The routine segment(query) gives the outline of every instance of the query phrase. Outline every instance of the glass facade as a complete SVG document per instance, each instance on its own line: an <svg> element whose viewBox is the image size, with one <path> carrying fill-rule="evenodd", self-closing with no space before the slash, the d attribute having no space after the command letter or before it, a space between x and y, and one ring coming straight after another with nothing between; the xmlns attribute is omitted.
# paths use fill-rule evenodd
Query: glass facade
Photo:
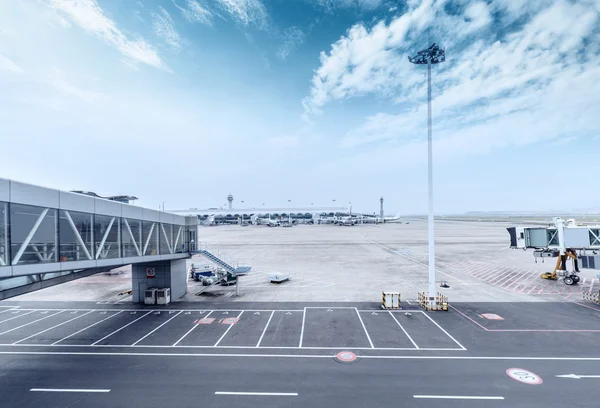
<svg viewBox="0 0 600 408"><path fill-rule="evenodd" d="M19 264L46 263L57 261L57 221L56 223L57 210L39 207L11 203L9 207L10 221L10 237L12 261L12 265Z"/></svg>
<svg viewBox="0 0 600 408"><path fill-rule="evenodd" d="M63 210L11 203L0 202L0 266L58 262L78 261L145 256L164 254L182 253L187 252L189 235L184 226L141 220Z"/></svg>
<svg viewBox="0 0 600 408"><path fill-rule="evenodd" d="M123 218L122 223L122 227L123 231L122 236L122 243L123 257L141 256L143 247L142 240L142 221L139 220Z"/></svg>
<svg viewBox="0 0 600 408"><path fill-rule="evenodd" d="M4 266L10 264L9 258L8 235L8 205L4 202L0 202L0 266Z"/></svg>
<svg viewBox="0 0 600 408"><path fill-rule="evenodd" d="M144 245L143 251L143 255L157 255L159 245L158 240L158 236L159 223L150 221L142 221L142 237Z"/></svg>
<svg viewBox="0 0 600 408"><path fill-rule="evenodd" d="M94 227L95 247L96 259L119 258L121 253L120 246L120 236L121 232L120 227L120 221L119 217L114 217L102 215L94 215Z"/></svg>
<svg viewBox="0 0 600 408"><path fill-rule="evenodd" d="M60 210L59 224L60 258L60 262L71 261L75 261L90 260L94 259L93 241L92 214L81 213L72 211Z"/></svg>
<svg viewBox="0 0 600 408"><path fill-rule="evenodd" d="M174 253L173 248L173 236L172 238L173 230L173 226L169 224L160 224L159 239L159 250L161 254L165 254Z"/></svg>

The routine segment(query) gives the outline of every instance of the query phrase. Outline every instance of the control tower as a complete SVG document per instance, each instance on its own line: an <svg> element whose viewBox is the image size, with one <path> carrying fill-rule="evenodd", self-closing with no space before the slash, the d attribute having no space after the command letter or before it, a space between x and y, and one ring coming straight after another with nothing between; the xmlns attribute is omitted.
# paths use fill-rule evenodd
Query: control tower
<svg viewBox="0 0 600 408"><path fill-rule="evenodd" d="M384 206L383 208L384 199L382 196L380 199L380 218L383 219L384 217Z"/></svg>
<svg viewBox="0 0 600 408"><path fill-rule="evenodd" d="M232 207L233 197L231 193L227 196L227 200L229 204L229 210L232 210Z"/></svg>

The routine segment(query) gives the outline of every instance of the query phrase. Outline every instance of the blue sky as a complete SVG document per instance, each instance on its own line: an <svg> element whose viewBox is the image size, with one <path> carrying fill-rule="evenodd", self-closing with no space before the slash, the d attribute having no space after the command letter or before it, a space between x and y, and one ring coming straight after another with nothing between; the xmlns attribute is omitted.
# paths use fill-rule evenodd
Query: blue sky
<svg viewBox="0 0 600 408"><path fill-rule="evenodd" d="M427 36L446 47L448 61L434 68L433 83L435 208L440 214L476 210L544 210L600 207L600 191L594 185L600 166L600 125L597 119L600 103L600 0L565 1L363 0L13 0L0 3L0 120L2 124L0 176L60 189L83 189L105 194L132 194L140 197L140 204L155 208L164 201L166 208L212 207L224 204L229 192L250 206L296 204L332 205L352 202L355 210L374 212L383 194L389 212L422 213L426 212L426 80L424 68L409 64L406 57L427 46Z"/></svg>

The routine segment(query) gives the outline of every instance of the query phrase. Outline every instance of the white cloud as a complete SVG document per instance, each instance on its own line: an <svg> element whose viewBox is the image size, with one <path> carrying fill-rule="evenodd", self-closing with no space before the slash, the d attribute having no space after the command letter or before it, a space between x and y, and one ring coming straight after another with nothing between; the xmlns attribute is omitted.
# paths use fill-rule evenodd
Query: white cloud
<svg viewBox="0 0 600 408"><path fill-rule="evenodd" d="M380 6L386 2L383 0L316 0L316 3L320 6L325 8L330 11L337 9L344 8L353 8L361 10L369 11L377 9Z"/></svg>
<svg viewBox="0 0 600 408"><path fill-rule="evenodd" d="M268 13L266 8L260 0L216 0L223 9L237 22L245 26L254 25L260 29L268 29Z"/></svg>
<svg viewBox="0 0 600 408"><path fill-rule="evenodd" d="M73 22L85 30L98 36L110 45L116 48L119 52L127 57L157 68L167 69L154 48L142 39L136 40L130 40L123 32L119 30L114 22L104 15L103 11L95 0L49 0L50 7L54 9L62 12Z"/></svg>
<svg viewBox="0 0 600 408"><path fill-rule="evenodd" d="M25 71L22 68L4 54L0 53L0 71L3 71L14 74L21 74Z"/></svg>
<svg viewBox="0 0 600 408"><path fill-rule="evenodd" d="M167 11L163 8L159 7L161 13L152 13L153 18L153 22L152 26L155 34L164 40L168 44L175 49L179 49L181 46L181 37L178 32L174 29L173 25L173 21L171 17Z"/></svg>
<svg viewBox="0 0 600 408"><path fill-rule="evenodd" d="M285 60L297 47L303 43L305 37L305 33L299 28L294 26L290 27L283 32L283 43L277 52L277 57L282 60Z"/></svg>
<svg viewBox="0 0 600 408"><path fill-rule="evenodd" d="M89 103L95 103L103 95L99 93L84 90L70 82L64 72L57 68L54 68L52 73L48 81L48 83L58 91L65 95L75 97Z"/></svg>
<svg viewBox="0 0 600 408"><path fill-rule="evenodd" d="M179 5L173 0L172 1L176 8L180 10L186 20L192 23L198 22L207 25L212 25L213 20L213 16L211 12L208 7L201 5L198 1L194 0L187 0L187 7L183 7Z"/></svg>
<svg viewBox="0 0 600 408"><path fill-rule="evenodd" d="M545 140L572 141L574 137L590 137L600 131L594 110L600 103L600 50L592 44L600 44L600 16L598 10L583 3L532 1L517 12L508 11L510 0L499 1L491 5L472 3L465 8L464 15L445 15L444 1L431 0L412 5L408 12L388 23L381 22L369 29L361 24L354 25L327 53L321 53L321 64L314 74L309 94L303 101L305 117L321 113L328 103L365 96L373 96L391 100L402 114L379 113L371 116L360 126L347 132L340 145L350 148L362 146L366 149L347 160L366 160L375 167L401 160L411 164L424 149L423 139L426 131L426 83L423 68L409 64L405 57L415 52L428 21L435 15L437 25L432 35L448 48L447 62L434 68L434 133L436 140L436 153L443 157L461 157L465 155L486 153L494 149L535 143ZM491 29L491 15L497 13L501 22L492 35L483 34L482 30ZM522 19L524 15L530 16L517 31L509 31L517 19Z"/></svg>

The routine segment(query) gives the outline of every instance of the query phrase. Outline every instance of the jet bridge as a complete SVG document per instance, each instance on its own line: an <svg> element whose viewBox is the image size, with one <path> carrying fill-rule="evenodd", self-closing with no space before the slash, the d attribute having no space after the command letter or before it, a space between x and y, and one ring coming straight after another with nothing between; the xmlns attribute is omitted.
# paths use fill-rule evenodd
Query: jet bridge
<svg viewBox="0 0 600 408"><path fill-rule="evenodd" d="M556 216L549 227L513 227L507 228L511 242L510 247L514 249L533 249L534 258L558 258L555 269L552 273L543 273L541 278L555 280L560 276L568 286L579 282L579 267L590 269L600 269L600 225L579 225L572 219L564 220ZM567 264L570 259L573 264L572 270L568 271Z"/></svg>

